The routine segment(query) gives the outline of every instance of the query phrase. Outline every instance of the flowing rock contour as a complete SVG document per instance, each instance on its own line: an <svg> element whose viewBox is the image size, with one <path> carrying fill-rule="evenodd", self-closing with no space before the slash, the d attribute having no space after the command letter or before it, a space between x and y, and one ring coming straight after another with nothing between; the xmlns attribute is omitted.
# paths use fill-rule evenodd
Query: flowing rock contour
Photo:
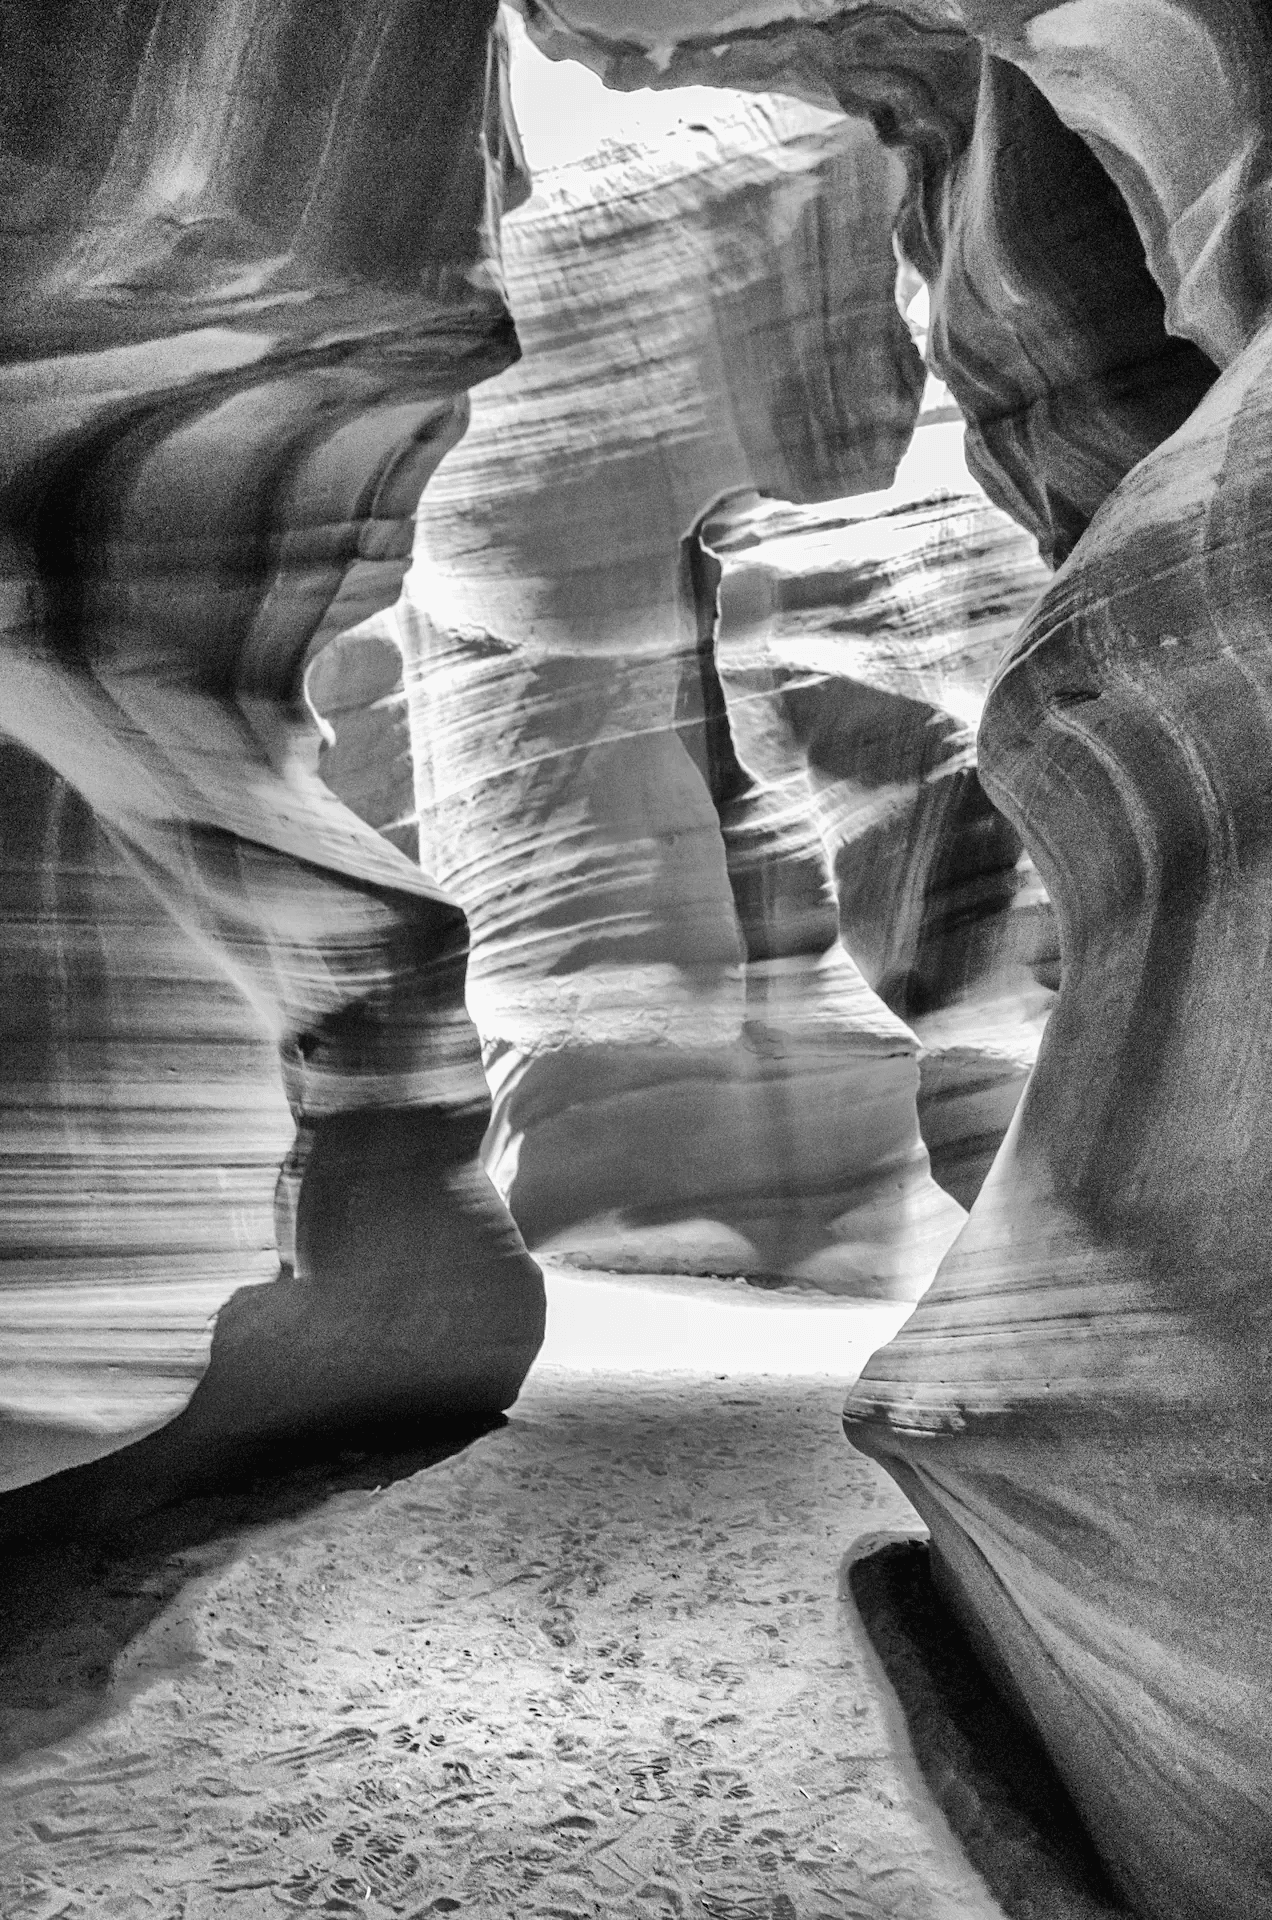
<svg viewBox="0 0 1272 1920"><path fill-rule="evenodd" d="M234 1295L188 1412L134 1456L150 1497L229 1439L387 1413L490 1410L514 1391L541 1325L537 1275L474 1159L486 1108L462 988L463 919L445 895L321 787L304 671L325 640L394 597L420 485L463 423L462 389L512 356L491 241L508 167L488 62L489 11L385 0L336 11L252 1L48 9L21 0L6 11L3 414L5 786L17 821L4 872L6 931L31 1019L3 1127L13 1161L73 1113L43 1195L18 1177L9 1225L27 1326L85 1324L87 1353L138 1304L109 1296L120 1269L156 1272L157 1378L176 1380L171 1354L221 1287L261 1277L257 1174L275 1118L254 1031L280 1043L298 1138L278 1207L284 1278ZM935 357L969 416L985 482L1065 563L993 686L982 729L982 778L1035 857L1061 918L1064 980L1031 1084L963 1236L906 1331L871 1363L848 1408L853 1437L887 1463L930 1519L946 1580L997 1669L1049 1743L1110 1865L1143 1913L1165 1920L1272 1916L1269 1584L1268 943L1272 675L1267 643L1271 26L1255 0L928 0L836 7L833 0L526 1L537 32L586 53L624 85L697 79L795 89L864 112L907 160L901 250L933 285ZM214 966L242 986L250 1136L242 1168L241 1273L202 1267L207 1177L183 1185L180 1141L165 1161L157 1051ZM190 937L154 962L174 995L104 991L123 923L152 935L160 910ZM153 1234L120 1209L117 1240L94 1241L102 1169L146 1163ZM188 1013L197 1052L225 1028L223 1001ZM179 1404L138 1382L141 1425ZM191 1264L141 1264L165 1244ZM686 726L711 740L707 699ZM68 1254L88 1306L68 1299Z"/></svg>
<svg viewBox="0 0 1272 1920"><path fill-rule="evenodd" d="M620 84L709 77L771 85L785 57L808 82L808 44L839 49L832 90L865 92L901 41L917 50L915 91L895 90L890 133L911 152L912 195L898 231L934 290L934 353L981 437L984 481L1067 562L1016 640L990 694L980 733L981 778L1031 850L1061 918L1063 982L1032 1080L967 1225L914 1317L869 1366L847 1405L849 1435L892 1470L931 1525L944 1578L990 1663L1049 1745L1110 1867L1141 1913L1159 1920L1272 1915L1272 1643L1265 1600L1272 1571L1269 1247L1267 947L1271 680L1267 571L1272 27L1250 0L1071 0L1055 8L997 0L852 8L753 6L627 9L621 34L608 0L535 9L543 36L576 42ZM975 112L940 148L929 86L962 29L983 42Z"/></svg>
<svg viewBox="0 0 1272 1920"><path fill-rule="evenodd" d="M1017 1119L961 1238L910 1324L869 1366L847 1406L851 1437L886 1463L929 1520L947 1580L990 1659L1050 1745L1112 1869L1145 1914L1203 1920L1272 1914L1272 1637L1269 1633L1272 1307L1268 1295L1266 953L1270 667L1266 639L1267 435L1272 396L1265 317L1268 112L1255 76L1269 72L1268 28L1252 8L1109 7L1099 16L1069 5L1022 25L1016 46L1036 81L1089 138L1127 194L1172 321L1224 368L1194 412L1111 492L1012 648L990 696L980 734L982 779L1030 844L1061 918L1064 985Z"/></svg>
<svg viewBox="0 0 1272 1920"><path fill-rule="evenodd" d="M792 102L724 102L657 148L619 147L546 175L505 229L505 262L524 358L474 396L472 424L421 502L416 564L397 618L405 653L424 860L464 904L474 931L468 991L495 1096L488 1164L529 1243L586 1266L744 1274L863 1294L917 1297L962 1218L931 1177L915 1119L916 1041L864 984L841 945L827 858L810 813L784 807L737 757L714 663L714 577L703 572L694 526L717 497L744 488L814 499L885 485L912 433L923 370L895 308L889 230L904 176L867 127Z"/></svg>
<svg viewBox="0 0 1272 1920"><path fill-rule="evenodd" d="M1033 1063L1058 983L1059 958L1051 907L1017 834L986 797L976 771L975 728L1001 649L1049 577L1032 541L961 478L961 491L931 488L955 409L936 405L906 458L909 488L927 473L928 497L906 499L907 480L899 476L894 498L799 509L767 501L724 507L703 530L722 576L716 658L740 758L798 816L814 819L829 858L839 902L840 936L868 983L909 1026L921 1043L918 1115L936 1179L964 1205L971 1205L1002 1139ZM959 462L947 461L956 488Z"/></svg>
<svg viewBox="0 0 1272 1920"><path fill-rule="evenodd" d="M4 558L0 685L7 820L0 917L18 991L4 1005L10 1071L0 1112L4 1255L0 1323L25 1343L0 1371L8 1481L108 1448L190 1406L131 1458L133 1492L151 1498L235 1445L365 1420L485 1418L510 1402L542 1335L542 1281L476 1159L490 1108L463 996L467 929L454 901L323 785L305 672L331 638L397 597L421 486L465 425L467 388L516 356L496 260L499 205L526 187L506 130L493 4L462 9L394 0L334 12L287 4L42 8L24 1L6 14L5 188L0 532ZM282 1133L272 1041L296 1130L268 1224ZM8 1501L0 1526L57 1515L56 1497ZM95 1498L79 1480L64 1498L82 1514Z"/></svg>

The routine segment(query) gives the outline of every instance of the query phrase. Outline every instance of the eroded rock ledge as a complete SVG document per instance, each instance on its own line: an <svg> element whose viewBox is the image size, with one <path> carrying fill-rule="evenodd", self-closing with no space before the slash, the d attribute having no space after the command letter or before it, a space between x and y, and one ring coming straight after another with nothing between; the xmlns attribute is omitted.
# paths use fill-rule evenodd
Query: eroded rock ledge
<svg viewBox="0 0 1272 1920"><path fill-rule="evenodd" d="M888 479L913 416L917 362L893 306L894 258L882 242L901 176L860 125L767 99L697 93L691 123L661 144L608 148L539 181L534 197L504 228L508 278L525 354L517 366L475 394L473 422L421 505L417 567L394 621L363 628L329 649L312 676L337 737L323 769L363 815L403 834L416 808L428 860L461 897L474 922L469 992L496 1098L486 1154L530 1243L584 1264L742 1273L853 1292L915 1292L958 1217L932 1189L912 1117L916 1052L926 1133L940 1144L941 1183L971 1198L1006 1129L1055 986L1049 909L1018 839L980 792L972 732L998 651L1046 577L1031 542L976 492L955 446L957 411L937 388L919 439L936 447L949 486L923 508L901 509L888 493L818 509L751 508L756 485L817 496ZM817 710L816 768L806 766L812 719L756 730L734 620L751 622L761 574L792 607L783 616L824 659L839 646L844 670L801 689L786 703ZM755 549L765 516L777 545L736 560L719 546ZM743 651L786 644L772 631L739 635ZM907 455L909 500L926 475L921 451ZM409 660L410 699L395 680L399 644ZM888 1010L932 1027L922 1044ZM751 245L757 227L777 237L769 253Z"/></svg>
<svg viewBox="0 0 1272 1920"><path fill-rule="evenodd" d="M23 1418L9 1480L112 1446L190 1406L140 1453L133 1477L150 1498L232 1446L349 1421L488 1417L513 1397L543 1328L541 1279L475 1158L490 1109L463 997L467 928L446 892L337 800L316 773L320 735L304 696L306 668L330 637L397 597L420 487L465 425L467 388L516 354L497 263L498 208L525 190L504 122L493 4L462 11L390 0L346 13L223 1L205 8L7 10L6 200L0 499L4 586L0 673L7 810L1 913L20 988L4 1005L14 1051L0 1119L0 1155L21 1200L7 1210L1 1319L25 1344L6 1358L4 1402ZM280 1104L274 1048L296 1133L279 1180ZM7 1505L6 1525L56 1512L55 1493Z"/></svg>

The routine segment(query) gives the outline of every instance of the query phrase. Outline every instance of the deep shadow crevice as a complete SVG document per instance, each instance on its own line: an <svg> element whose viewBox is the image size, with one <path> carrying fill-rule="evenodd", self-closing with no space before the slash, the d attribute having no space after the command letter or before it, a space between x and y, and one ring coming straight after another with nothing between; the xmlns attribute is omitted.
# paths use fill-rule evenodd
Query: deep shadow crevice
<svg viewBox="0 0 1272 1920"><path fill-rule="evenodd" d="M854 1560L847 1571L847 1586L901 1709L919 1771L959 1843L1009 1920L1113 1920L1132 1912L1112 1886L1065 1787L1042 1747L993 1685L967 1637L935 1586L928 1542L916 1539L890 1542Z"/></svg>

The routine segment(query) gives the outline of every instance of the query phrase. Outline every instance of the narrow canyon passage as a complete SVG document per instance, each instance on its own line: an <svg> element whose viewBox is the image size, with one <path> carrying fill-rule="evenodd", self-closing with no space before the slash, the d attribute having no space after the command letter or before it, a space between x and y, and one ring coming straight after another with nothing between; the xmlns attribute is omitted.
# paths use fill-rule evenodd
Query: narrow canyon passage
<svg viewBox="0 0 1272 1920"><path fill-rule="evenodd" d="M1272 1920L1272 569L1272 6L1249 0L420 0L7 0L0 14L0 1517L0 1920L235 1920L284 1912L769 1920Z"/></svg>
<svg viewBox="0 0 1272 1920"><path fill-rule="evenodd" d="M854 1589L851 1565L881 1535L919 1532L914 1512L884 1473L844 1444L838 1416L845 1385L907 1310L703 1282L584 1278L549 1269L549 1341L507 1423L439 1460L351 1454L264 1485L167 1510L122 1536L110 1561L88 1547L61 1549L5 1569L3 1606L14 1625L0 1679L0 1910L8 1920L157 1915L167 1920L237 1920L279 1912L511 1916L712 1916L714 1920L987 1920L1004 1913L1086 1920L1119 1911L1052 1838L949 1751L921 1771ZM931 1692L915 1727L939 1746L943 1703ZM938 1799L987 1865L991 1891L941 1814ZM989 1709L986 1760L1012 1768Z"/></svg>

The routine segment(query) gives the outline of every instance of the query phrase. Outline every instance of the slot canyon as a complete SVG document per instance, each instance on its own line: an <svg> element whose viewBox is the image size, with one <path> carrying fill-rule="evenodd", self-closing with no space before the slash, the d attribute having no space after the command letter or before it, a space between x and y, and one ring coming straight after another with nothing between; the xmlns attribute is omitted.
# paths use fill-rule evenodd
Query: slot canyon
<svg viewBox="0 0 1272 1920"><path fill-rule="evenodd" d="M1272 1920L1272 1152L1272 591L1258 434L1272 422L1272 15L1249 0L242 0L7 0L0 32L0 1915L5 1920L248 1920L282 1911L561 1920Z"/></svg>

